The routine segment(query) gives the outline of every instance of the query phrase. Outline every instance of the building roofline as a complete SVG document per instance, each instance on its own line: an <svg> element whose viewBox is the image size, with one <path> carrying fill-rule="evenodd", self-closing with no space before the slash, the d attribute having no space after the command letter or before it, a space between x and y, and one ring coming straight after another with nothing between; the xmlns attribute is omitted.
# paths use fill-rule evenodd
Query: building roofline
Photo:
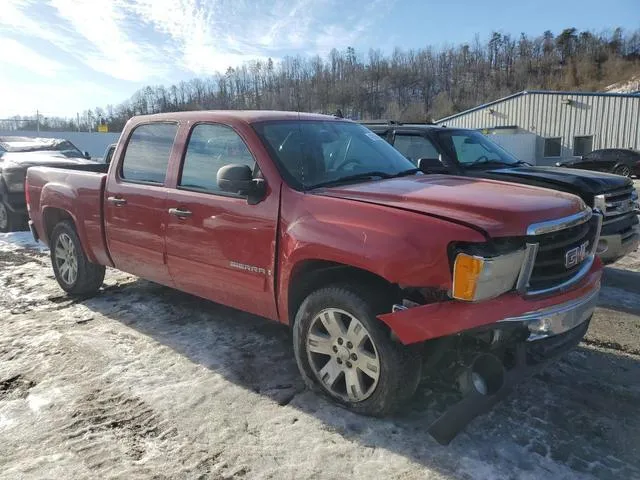
<svg viewBox="0 0 640 480"><path fill-rule="evenodd" d="M558 95L587 96L615 97L634 98L640 98L640 92L627 93L605 92L592 92L570 91L529 90L525 90L507 96L472 108L443 118L435 121L434 123L439 124L450 120L503 102L518 97L531 94Z"/></svg>

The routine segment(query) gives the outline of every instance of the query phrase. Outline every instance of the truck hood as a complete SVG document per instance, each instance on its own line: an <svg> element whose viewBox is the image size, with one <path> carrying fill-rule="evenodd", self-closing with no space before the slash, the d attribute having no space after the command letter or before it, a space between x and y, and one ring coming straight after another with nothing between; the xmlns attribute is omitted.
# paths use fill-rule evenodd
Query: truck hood
<svg viewBox="0 0 640 480"><path fill-rule="evenodd" d="M554 167L517 167L489 170L473 175L477 177L531 184L548 188L559 189L579 195L589 204L593 203L592 197L596 195L630 186L632 183L630 179L617 175L585 170Z"/></svg>
<svg viewBox="0 0 640 480"><path fill-rule="evenodd" d="M316 194L388 206L442 218L479 229L492 237L515 236L524 236L529 224L565 217L576 213L585 208L584 202L576 196L542 188L513 184L497 181L445 175L423 175L411 177L403 177L340 187L325 188L314 192Z"/></svg>

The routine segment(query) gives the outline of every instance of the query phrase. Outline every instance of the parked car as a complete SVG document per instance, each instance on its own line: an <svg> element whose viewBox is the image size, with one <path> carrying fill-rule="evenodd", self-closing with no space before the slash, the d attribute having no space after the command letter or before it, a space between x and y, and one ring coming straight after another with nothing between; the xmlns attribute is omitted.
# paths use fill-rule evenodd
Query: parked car
<svg viewBox="0 0 640 480"><path fill-rule="evenodd" d="M579 157L557 162L555 166L612 173L628 177L640 175L640 153L629 149L598 149Z"/></svg>
<svg viewBox="0 0 640 480"><path fill-rule="evenodd" d="M92 295L100 289L107 266L291 326L293 331L294 352L300 372L309 386L357 413L381 416L398 409L416 391L425 359L429 369L440 369L437 359L442 359L465 396L429 428L432 435L445 444L469 421L499 400L515 383L537 371L546 362L576 345L586 333L599 290L602 266L595 254L602 218L577 196L530 186L448 175L425 175L387 143L357 123L328 116L296 113L224 111L172 113L135 117L127 123L106 173L37 167L29 168L26 183L32 233L50 247L53 270L60 287L71 295Z"/></svg>
<svg viewBox="0 0 640 480"><path fill-rule="evenodd" d="M371 130L385 139L416 165L421 161L421 168L427 173L448 173L475 178L493 179L554 189L578 195L590 206L601 210L604 215L604 220L598 253L602 260L611 263L636 250L640 244L640 227L638 219L638 194L631 180L618 175L565 168L533 166L516 158L478 131L466 129L441 127L434 125L405 125L394 122L385 123L363 123Z"/></svg>
<svg viewBox="0 0 640 480"><path fill-rule="evenodd" d="M116 144L111 144L106 149L101 162L108 165L111 161L115 150Z"/></svg>
<svg viewBox="0 0 640 480"><path fill-rule="evenodd" d="M27 167L37 165L60 166L67 166L79 164L96 164L88 160L91 156L86 152L82 152L68 140L62 139L36 138L15 136L0 137L0 232L8 232L26 228L28 217L25 200L24 183Z"/></svg>

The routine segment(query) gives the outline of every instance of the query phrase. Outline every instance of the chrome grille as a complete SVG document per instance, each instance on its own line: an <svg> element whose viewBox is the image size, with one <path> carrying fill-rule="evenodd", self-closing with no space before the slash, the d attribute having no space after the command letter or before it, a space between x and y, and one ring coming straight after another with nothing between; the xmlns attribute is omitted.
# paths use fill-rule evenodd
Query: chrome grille
<svg viewBox="0 0 640 480"><path fill-rule="evenodd" d="M615 220L619 217L635 211L637 207L638 195L633 185L622 189L615 190L595 197L595 203L594 207L600 210L605 217L604 222L608 223Z"/></svg>
<svg viewBox="0 0 640 480"><path fill-rule="evenodd" d="M579 281L588 271L593 261L602 223L602 216L598 214L592 215L588 209L579 214L568 218L534 225L529 229L529 234L526 239L527 247L530 256L526 281L519 282L522 292L532 295L552 292L569 286Z"/></svg>

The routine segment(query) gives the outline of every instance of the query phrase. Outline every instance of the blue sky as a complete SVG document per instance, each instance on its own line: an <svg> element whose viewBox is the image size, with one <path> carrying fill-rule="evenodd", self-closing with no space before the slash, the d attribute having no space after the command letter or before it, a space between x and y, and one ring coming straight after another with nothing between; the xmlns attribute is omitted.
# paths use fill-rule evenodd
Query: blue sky
<svg viewBox="0 0 640 480"><path fill-rule="evenodd" d="M276 60L290 54L325 55L333 48L343 49L351 45L363 53L374 47L389 53L394 47L410 48L471 42L477 33L484 40L495 30L516 35L522 32L537 35L548 29L556 33L569 26L598 32L619 26L629 30L640 28L640 0L501 0L495 1L443 0L0 0L0 51L2 70L0 77L0 118L15 114L34 114L37 108L46 115L73 116L84 109L119 103L146 84L167 84L213 73L252 59L271 57Z"/></svg>

